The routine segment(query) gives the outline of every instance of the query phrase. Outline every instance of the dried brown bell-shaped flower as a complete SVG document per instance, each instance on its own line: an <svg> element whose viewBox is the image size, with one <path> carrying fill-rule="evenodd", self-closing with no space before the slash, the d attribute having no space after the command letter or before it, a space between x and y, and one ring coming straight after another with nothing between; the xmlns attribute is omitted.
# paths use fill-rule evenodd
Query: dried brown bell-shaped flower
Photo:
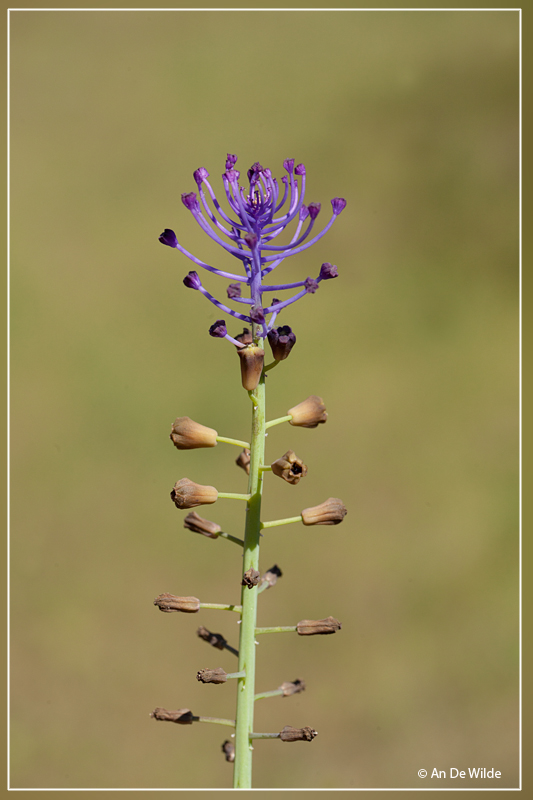
<svg viewBox="0 0 533 800"><path fill-rule="evenodd" d="M283 730L280 733L280 739L285 742L290 742L302 740L303 741L311 741L318 735L316 731L309 727L298 729L289 726L285 726Z"/></svg>
<svg viewBox="0 0 533 800"><path fill-rule="evenodd" d="M197 672L197 680L203 683L210 683L219 684L227 682L227 673L221 668L214 669L203 669Z"/></svg>
<svg viewBox="0 0 533 800"><path fill-rule="evenodd" d="M249 475L250 473L250 450L246 448L241 452L236 460L236 464L240 467Z"/></svg>
<svg viewBox="0 0 533 800"><path fill-rule="evenodd" d="M253 337L251 332L249 328L244 327L243 332L235 337L237 341L238 341L243 345L248 345L253 343Z"/></svg>
<svg viewBox="0 0 533 800"><path fill-rule="evenodd" d="M180 724L191 724L194 720L194 716L190 709L179 709L175 711L168 711L163 708L157 708L149 715L157 720L174 722Z"/></svg>
<svg viewBox="0 0 533 800"><path fill-rule="evenodd" d="M317 506L302 510L302 520L304 524L308 526L315 525L335 525L342 522L347 513L347 509L339 498L327 498L329 499Z"/></svg>
<svg viewBox="0 0 533 800"><path fill-rule="evenodd" d="M276 583L278 578L282 576L282 572L280 568L276 565L275 565L267 571L261 578L261 585L264 583L268 583L268 588L273 587Z"/></svg>
<svg viewBox="0 0 533 800"><path fill-rule="evenodd" d="M217 431L200 424L187 417L179 417L174 422L172 426L170 437L177 449L184 450L199 448L212 447L216 446L217 442Z"/></svg>
<svg viewBox="0 0 533 800"><path fill-rule="evenodd" d="M195 613L199 611L200 607L200 601L198 598L190 596L186 597L181 597L175 596L169 593L163 593L154 600L154 605L157 605L162 612L169 612L178 611L188 613Z"/></svg>
<svg viewBox="0 0 533 800"><path fill-rule="evenodd" d="M227 644L227 640L220 634L211 632L206 628L204 626L200 626L197 630L197 635L205 641L220 650L224 650Z"/></svg>
<svg viewBox="0 0 533 800"><path fill-rule="evenodd" d="M298 679L293 682L286 682L282 683L279 689L283 691L283 696L290 696L294 694L299 693L305 690L306 686L304 681Z"/></svg>
<svg viewBox="0 0 533 800"><path fill-rule="evenodd" d="M216 539L221 531L221 526L213 522L199 516L195 511L191 511L184 519L184 527L192 531L203 535L210 538Z"/></svg>
<svg viewBox="0 0 533 800"><path fill-rule="evenodd" d="M297 634L302 635L331 634L341 629L341 623L336 619L331 616L327 618L319 620L303 620L297 623Z"/></svg>
<svg viewBox="0 0 533 800"><path fill-rule="evenodd" d="M237 351L241 362L241 372L242 386L249 391L254 389L258 386L262 371L264 362L264 350L252 344L242 348Z"/></svg>
<svg viewBox="0 0 533 800"><path fill-rule="evenodd" d="M228 762L234 762L235 758L235 747L233 743L228 740L225 740L222 746L222 751L225 755L225 760Z"/></svg>
<svg viewBox="0 0 533 800"><path fill-rule="evenodd" d="M218 492L215 487L197 484L187 478L183 478L175 484L170 496L178 509L189 509L204 504L211 504L217 501L218 496Z"/></svg>
<svg viewBox="0 0 533 800"><path fill-rule="evenodd" d="M283 456L276 461L272 463L271 467L274 474L289 483L295 485L299 482L301 478L306 476L307 472L307 467L303 462L292 450L288 450Z"/></svg>
<svg viewBox="0 0 533 800"><path fill-rule="evenodd" d="M260 579L260 572L251 568L244 573L241 585L246 586L250 589L258 584Z"/></svg>
<svg viewBox="0 0 533 800"><path fill-rule="evenodd" d="M308 428L316 428L318 424L325 423L327 419L327 413L322 398L315 396L311 396L287 412L293 418L289 421L291 425Z"/></svg>
<svg viewBox="0 0 533 800"><path fill-rule="evenodd" d="M280 361L286 359L290 353L296 341L296 337L289 326L282 326L280 327L271 329L268 334L268 340L271 346L273 356L276 361Z"/></svg>

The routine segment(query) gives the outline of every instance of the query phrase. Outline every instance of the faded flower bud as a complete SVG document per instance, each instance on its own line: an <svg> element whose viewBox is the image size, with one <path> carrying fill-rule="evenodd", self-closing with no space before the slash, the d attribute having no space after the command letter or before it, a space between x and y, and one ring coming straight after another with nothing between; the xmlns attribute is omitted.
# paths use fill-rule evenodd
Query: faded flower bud
<svg viewBox="0 0 533 800"><path fill-rule="evenodd" d="M217 443L216 439L218 434L216 430L210 428L200 424L187 417L180 417L175 420L172 426L170 437L177 449L182 450L210 447L214 447Z"/></svg>
<svg viewBox="0 0 533 800"><path fill-rule="evenodd" d="M235 283L231 284L227 287L227 295L229 299L241 298L241 287L239 283Z"/></svg>
<svg viewBox="0 0 533 800"><path fill-rule="evenodd" d="M271 329L268 334L268 338L272 351L273 356L276 361L280 361L287 358L296 342L296 337L289 326L279 326L281 327Z"/></svg>
<svg viewBox="0 0 533 800"><path fill-rule="evenodd" d="M318 424L325 423L327 419L327 413L322 398L315 396L311 396L287 412L293 418L289 421L291 425L309 428L316 428Z"/></svg>
<svg viewBox="0 0 533 800"><path fill-rule="evenodd" d="M261 578L261 585L264 583L268 583L268 588L273 587L276 583L278 578L282 576L282 572L280 568L276 565L275 565L267 571Z"/></svg>
<svg viewBox="0 0 533 800"><path fill-rule="evenodd" d="M294 694L299 693L305 690L306 686L304 681L298 679L293 682L286 682L282 683L279 689L283 691L283 696L290 696Z"/></svg>
<svg viewBox="0 0 533 800"><path fill-rule="evenodd" d="M234 338L243 345L248 345L253 343L253 337L251 332L248 328L244 327L243 332Z"/></svg>
<svg viewBox="0 0 533 800"><path fill-rule="evenodd" d="M228 762L234 762L235 758L235 747L233 743L226 739L222 746L222 751L225 755L225 760Z"/></svg>
<svg viewBox="0 0 533 800"><path fill-rule="evenodd" d="M197 631L197 635L205 641L220 650L224 650L228 641L220 634L211 632L206 628L204 626L200 626Z"/></svg>
<svg viewBox="0 0 533 800"><path fill-rule="evenodd" d="M249 345L242 348L237 351L241 364L241 375L243 387L249 391L254 389L258 386L263 367L264 359L264 350L254 345Z"/></svg>
<svg viewBox="0 0 533 800"><path fill-rule="evenodd" d="M186 597L181 597L175 596L169 593L163 593L154 600L154 605L157 605L161 611L166 612L178 611L188 613L195 613L199 611L200 607L200 601L198 598L190 596Z"/></svg>
<svg viewBox="0 0 533 800"><path fill-rule="evenodd" d="M236 460L236 464L240 467L249 475L250 473L250 450L245 447Z"/></svg>
<svg viewBox="0 0 533 800"><path fill-rule="evenodd" d="M305 741L312 741L317 735L318 732L309 727L298 729L286 725L280 734L280 740L287 742L291 742L300 740Z"/></svg>
<svg viewBox="0 0 533 800"><path fill-rule="evenodd" d="M306 476L307 472L307 466L296 455L293 450L288 450L285 454L271 465L272 470L275 475L292 484L297 484L301 478Z"/></svg>
<svg viewBox="0 0 533 800"><path fill-rule="evenodd" d="M182 509L192 508L204 504L211 504L217 501L218 496L218 492L214 487L201 485L194 483L185 477L176 483L170 495L177 508Z"/></svg>
<svg viewBox="0 0 533 800"><path fill-rule="evenodd" d="M163 708L157 708L149 715L153 718L164 721L169 721L181 724L191 724L194 720L194 716L190 709L179 709L175 711L168 711Z"/></svg>
<svg viewBox="0 0 533 800"><path fill-rule="evenodd" d="M221 526L213 522L199 516L195 511L191 511L184 519L184 527L192 531L213 539L216 539L221 531Z"/></svg>
<svg viewBox="0 0 533 800"><path fill-rule="evenodd" d="M227 673L221 668L214 669L203 669L197 672L197 680L203 683L210 683L219 684L227 682Z"/></svg>
<svg viewBox="0 0 533 800"><path fill-rule="evenodd" d="M317 506L302 510L302 518L303 524L308 526L315 525L335 525L341 523L347 513L347 509L339 498L329 498L324 502Z"/></svg>
<svg viewBox="0 0 533 800"><path fill-rule="evenodd" d="M341 629L341 623L336 619L330 616L328 618L320 620L303 620L297 623L297 634L302 635L331 634Z"/></svg>
<svg viewBox="0 0 533 800"><path fill-rule="evenodd" d="M250 589L258 584L260 579L260 572L251 568L244 573L241 585L246 586Z"/></svg>

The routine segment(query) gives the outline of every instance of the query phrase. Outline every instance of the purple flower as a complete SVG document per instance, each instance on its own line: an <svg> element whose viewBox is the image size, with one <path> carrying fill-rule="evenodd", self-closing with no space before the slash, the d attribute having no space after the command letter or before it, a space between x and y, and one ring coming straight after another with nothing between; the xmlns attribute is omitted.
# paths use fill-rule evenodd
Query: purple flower
<svg viewBox="0 0 533 800"><path fill-rule="evenodd" d="M322 264L320 272L319 279L324 280L330 279L338 277L338 270L336 266L328 262Z"/></svg>
<svg viewBox="0 0 533 800"><path fill-rule="evenodd" d="M280 311L308 294L315 293L320 281L337 276L336 267L323 265L318 277L270 287L264 279L287 259L305 251L325 235L347 203L343 198L332 199L333 215L318 234L313 229L321 207L319 203L304 204L306 184L306 170L303 164L295 165L294 158L288 158L282 163L286 174L279 180L273 177L271 170L255 162L247 172L244 185L240 185L240 173L235 167L237 155L227 154L223 179L226 209L222 207L210 184L208 171L202 166L193 173L198 192L184 192L180 198L205 234L236 259L239 266L235 272L227 272L206 263L181 246L172 230L166 228L159 238L163 244L177 249L194 263L196 268L200 267L232 281L227 291L228 298L247 314L230 308L203 287L196 271L190 272L183 281L187 287L197 289L221 311L245 323L252 324L254 338L265 338L274 328L275 320ZM275 299L269 307L263 300L263 293L271 291L289 292L296 289L288 299ZM228 335L224 322L220 320L210 328L211 335L232 340ZM287 244L280 244L281 235L293 222L294 228Z"/></svg>

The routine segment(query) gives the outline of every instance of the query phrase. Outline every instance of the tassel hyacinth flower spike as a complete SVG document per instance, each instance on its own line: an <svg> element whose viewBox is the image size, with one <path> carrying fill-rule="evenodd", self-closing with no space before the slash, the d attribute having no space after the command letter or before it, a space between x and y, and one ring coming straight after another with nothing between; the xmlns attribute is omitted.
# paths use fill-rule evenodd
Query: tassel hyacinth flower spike
<svg viewBox="0 0 533 800"><path fill-rule="evenodd" d="M342 626L332 615L320 620L306 620L290 625L257 628L258 594L274 586L283 573L277 565L261 574L259 563L260 538L263 530L299 521L305 526L340 524L348 511L340 499L330 498L287 519L261 520L261 503L265 473L270 472L293 486L307 476L308 466L291 450L269 462L265 458L265 437L268 428L286 422L298 427L315 428L328 420L323 399L313 395L289 409L286 415L267 422L265 406L265 373L290 357L297 336L287 324L276 327L278 315L295 302L317 291L322 281L338 277L337 267L326 261L310 278L288 283L271 283L271 273L289 258L305 252L327 233L347 204L340 196L331 200L332 214L320 232L314 228L321 210L321 203L304 204L306 173L304 165L287 158L283 163L286 174L279 181L257 162L248 170L245 185L241 187L236 155L228 154L222 177L227 211L219 202L208 179L210 174L202 167L193 172L198 191L181 194L182 201L204 233L240 262L234 272L224 271L202 261L183 247L172 229L165 229L158 241L182 253L198 267L229 281L224 302L205 289L196 269L188 272L182 283L203 295L216 307L216 314L234 318L243 330L230 336L225 319L216 319L208 330L211 337L227 339L236 349L240 364L241 383L250 396L252 419L250 443L219 435L217 431L186 416L176 417L169 436L177 450L208 448L224 443L237 445L242 450L235 463L249 475L247 493L223 492L183 477L177 480L170 494L177 509L184 510L215 503L224 498L242 500L247 504L244 539L222 530L221 526L191 511L184 517L184 527L209 539L228 539L242 550L242 572L231 593L240 592L240 603L200 602L199 598L162 593L153 602L163 612L201 613L202 607L236 612L240 617L238 649L229 644L223 634L213 634L201 625L197 635L223 653L225 659L238 658L238 668L233 672L214 665L196 670L197 681L221 685L234 678L238 684L235 718L227 719L197 716L184 707L172 712L158 707L150 714L154 719L189 725L199 721L225 725L235 729L230 739L221 744L226 761L234 766L233 788L252 788L253 740L278 738L283 742L312 741L318 733L310 726L297 728L286 725L281 732L261 733L254 730L254 705L257 700L277 696L288 697L305 689L304 680L285 681L279 688L257 693L255 689L255 665L258 634L288 632L302 636L336 633ZM278 237L290 227L292 232L289 244L278 244ZM265 366L266 341L272 351L273 361Z"/></svg>

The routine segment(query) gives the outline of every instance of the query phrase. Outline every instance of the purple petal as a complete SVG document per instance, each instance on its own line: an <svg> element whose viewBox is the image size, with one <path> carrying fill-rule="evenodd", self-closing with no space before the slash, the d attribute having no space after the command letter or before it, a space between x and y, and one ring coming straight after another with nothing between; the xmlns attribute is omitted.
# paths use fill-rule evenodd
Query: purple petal
<svg viewBox="0 0 533 800"><path fill-rule="evenodd" d="M159 237L159 241L163 244L172 247L176 248L178 245L178 241L176 235L173 230L169 229L165 229Z"/></svg>
<svg viewBox="0 0 533 800"><path fill-rule="evenodd" d="M338 271L337 266L332 264L328 262L324 262L321 267L319 278L322 280L332 279L338 277Z"/></svg>
<svg viewBox="0 0 533 800"><path fill-rule="evenodd" d="M181 195L181 199L186 208L191 211L199 211L200 208L196 193L194 191L189 193L184 193Z"/></svg>
<svg viewBox="0 0 533 800"><path fill-rule="evenodd" d="M210 326L209 330L209 334L214 337L219 338L223 338L227 335L227 331L226 327L225 320L218 320Z"/></svg>
<svg viewBox="0 0 533 800"><path fill-rule="evenodd" d="M241 298L241 289L240 284L235 284L230 284L227 288L227 295L229 299Z"/></svg>
<svg viewBox="0 0 533 800"><path fill-rule="evenodd" d="M309 217L310 216L312 220L315 220L318 215L320 212L321 208L321 204L319 203L310 203L308 206Z"/></svg>
<svg viewBox="0 0 533 800"><path fill-rule="evenodd" d="M314 294L319 287L319 285L318 281L309 277L304 281L304 284L306 293L312 293Z"/></svg>
<svg viewBox="0 0 533 800"><path fill-rule="evenodd" d="M193 176L199 188L203 181L209 177L208 171L204 168L198 168L193 174Z"/></svg>
<svg viewBox="0 0 533 800"><path fill-rule="evenodd" d="M191 288L196 290L201 289L202 285L198 275L195 271L190 271L187 276L183 280L183 282L186 287Z"/></svg>
<svg viewBox="0 0 533 800"><path fill-rule="evenodd" d="M333 209L333 213L336 215L340 214L346 206L346 200L343 198L335 198L331 201Z"/></svg>

